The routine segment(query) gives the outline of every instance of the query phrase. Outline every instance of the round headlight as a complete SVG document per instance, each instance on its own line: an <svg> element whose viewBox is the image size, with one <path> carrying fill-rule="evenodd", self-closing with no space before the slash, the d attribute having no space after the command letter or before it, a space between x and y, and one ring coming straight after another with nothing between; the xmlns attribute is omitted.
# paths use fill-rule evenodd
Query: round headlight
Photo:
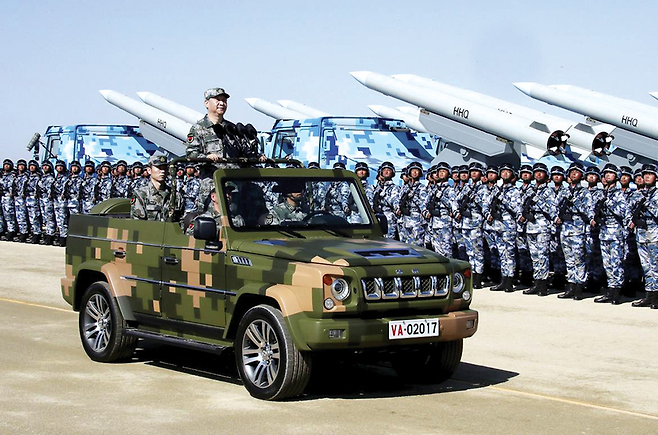
<svg viewBox="0 0 658 435"><path fill-rule="evenodd" d="M340 278L336 278L338 279L334 279L330 286L333 297L338 300L341 301L345 300L349 295L350 291L348 284L345 279Z"/></svg>
<svg viewBox="0 0 658 435"><path fill-rule="evenodd" d="M330 298L326 298L324 301L324 305L325 309L330 310L334 308L335 307L335 303L333 299Z"/></svg>
<svg viewBox="0 0 658 435"><path fill-rule="evenodd" d="M453 283L452 288L454 293L458 293L462 291L463 290L465 285L465 281L463 275L460 273L454 273L452 283Z"/></svg>
<svg viewBox="0 0 658 435"><path fill-rule="evenodd" d="M462 295L462 299L466 301L469 301L471 297L471 295L469 291L464 291L464 293Z"/></svg>

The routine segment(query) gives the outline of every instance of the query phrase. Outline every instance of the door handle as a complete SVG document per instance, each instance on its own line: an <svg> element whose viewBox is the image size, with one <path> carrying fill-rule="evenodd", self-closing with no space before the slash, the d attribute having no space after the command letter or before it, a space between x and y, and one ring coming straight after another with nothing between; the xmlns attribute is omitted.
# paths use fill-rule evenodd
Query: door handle
<svg viewBox="0 0 658 435"><path fill-rule="evenodd" d="M125 258L126 256L126 252L122 250L115 250L114 249L113 254L116 258Z"/></svg>
<svg viewBox="0 0 658 435"><path fill-rule="evenodd" d="M172 265L176 265L180 262L179 261L177 258L173 257L164 257L164 260L165 264Z"/></svg>

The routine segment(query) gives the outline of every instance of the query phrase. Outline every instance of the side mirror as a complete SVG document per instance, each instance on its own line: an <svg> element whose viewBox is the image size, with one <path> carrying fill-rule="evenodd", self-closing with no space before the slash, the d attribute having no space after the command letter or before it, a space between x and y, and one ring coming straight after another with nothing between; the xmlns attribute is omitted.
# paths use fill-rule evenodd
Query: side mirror
<svg viewBox="0 0 658 435"><path fill-rule="evenodd" d="M218 231L216 223L214 219L207 217L197 217L194 221L194 231L193 235L195 239L210 241L218 241Z"/></svg>
<svg viewBox="0 0 658 435"><path fill-rule="evenodd" d="M378 213L375 215L379 223L380 228L382 232L384 235L388 233L388 222L386 216L382 213Z"/></svg>

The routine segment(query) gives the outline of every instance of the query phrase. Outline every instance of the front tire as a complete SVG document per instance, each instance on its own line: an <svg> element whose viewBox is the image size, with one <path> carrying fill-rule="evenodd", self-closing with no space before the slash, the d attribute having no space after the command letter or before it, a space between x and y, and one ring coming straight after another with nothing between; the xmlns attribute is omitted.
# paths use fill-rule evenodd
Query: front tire
<svg viewBox="0 0 658 435"><path fill-rule="evenodd" d="M304 390L310 378L311 366L311 360L310 355L300 352L295 345L286 326L285 321L280 310L268 305L258 305L247 311L239 324L235 341L235 351L237 368L245 387L253 397L266 400L279 400L300 395Z"/></svg>
<svg viewBox="0 0 658 435"><path fill-rule="evenodd" d="M79 318L79 332L83 347L90 359L100 362L112 362L126 359L132 355L137 343L137 338L124 335L122 330L127 326L116 301L109 291L109 285L105 282L100 281L93 284L88 288L83 296Z"/></svg>
<svg viewBox="0 0 658 435"><path fill-rule="evenodd" d="M399 352L394 355L391 362L398 375L407 381L419 383L441 383L450 378L456 371L459 365L461 359L463 348L463 339L451 341L432 343L432 344L403 352Z"/></svg>

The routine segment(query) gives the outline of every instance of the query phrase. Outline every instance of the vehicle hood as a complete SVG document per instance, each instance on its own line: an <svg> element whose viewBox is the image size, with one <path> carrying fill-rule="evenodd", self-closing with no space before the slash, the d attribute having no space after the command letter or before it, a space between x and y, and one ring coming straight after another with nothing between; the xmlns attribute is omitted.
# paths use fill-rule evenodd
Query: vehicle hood
<svg viewBox="0 0 658 435"><path fill-rule="evenodd" d="M237 251L253 254L262 255L295 261L322 264L332 264L342 266L363 266L376 265L448 262L448 259L429 250L395 241L383 240L324 238L308 238L304 239L272 239L257 241L238 241L232 248Z"/></svg>

